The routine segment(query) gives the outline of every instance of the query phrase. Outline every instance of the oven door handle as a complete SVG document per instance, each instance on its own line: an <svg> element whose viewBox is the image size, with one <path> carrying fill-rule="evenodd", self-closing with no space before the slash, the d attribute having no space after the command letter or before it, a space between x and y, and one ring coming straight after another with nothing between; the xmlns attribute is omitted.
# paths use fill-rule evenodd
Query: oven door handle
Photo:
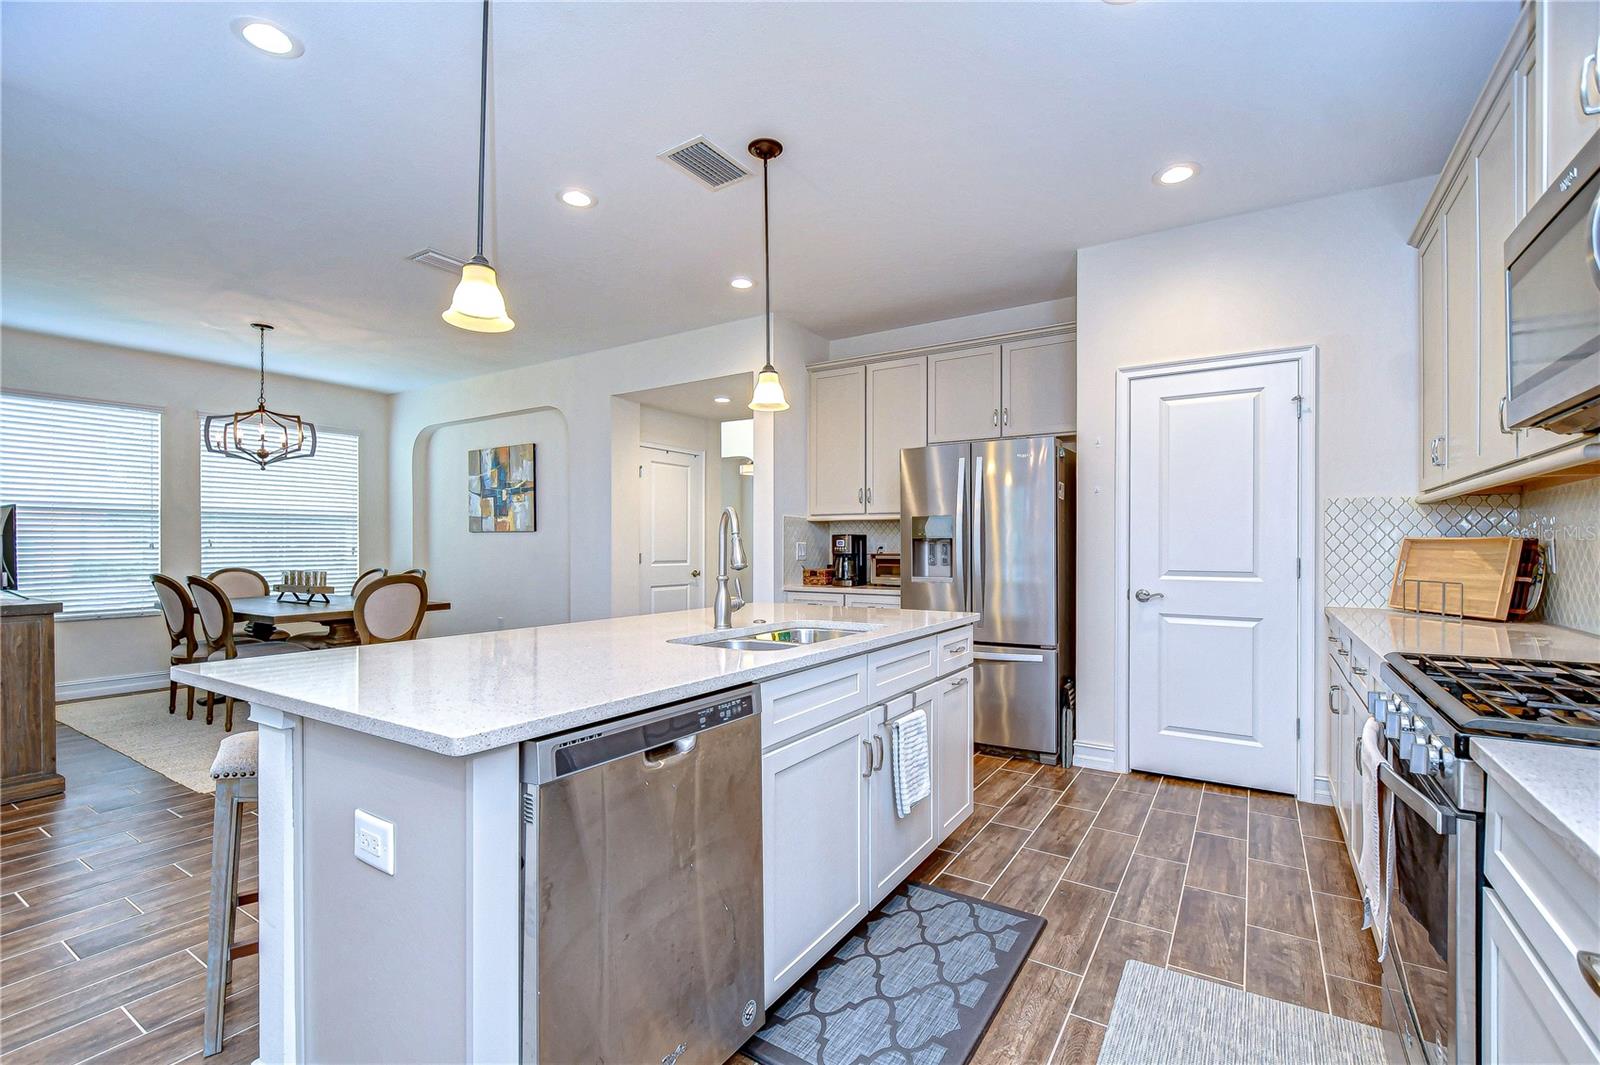
<svg viewBox="0 0 1600 1065"><path fill-rule="evenodd" d="M1436 834L1451 835L1457 831L1457 819L1454 814L1442 809L1406 779L1387 762L1379 762L1378 767L1379 781L1388 787L1392 793L1426 821Z"/></svg>

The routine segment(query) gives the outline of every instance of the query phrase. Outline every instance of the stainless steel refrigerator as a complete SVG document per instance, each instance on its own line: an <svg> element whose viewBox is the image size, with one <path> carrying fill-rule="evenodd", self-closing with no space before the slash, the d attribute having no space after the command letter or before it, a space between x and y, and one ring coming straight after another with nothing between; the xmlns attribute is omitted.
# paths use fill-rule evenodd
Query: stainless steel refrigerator
<svg viewBox="0 0 1600 1065"><path fill-rule="evenodd" d="M909 609L970 610L982 614L975 631L975 741L1070 763L1073 727L1068 690L1072 670L1073 508L1075 457L1070 440L1050 436L941 444L901 452L902 606Z"/></svg>

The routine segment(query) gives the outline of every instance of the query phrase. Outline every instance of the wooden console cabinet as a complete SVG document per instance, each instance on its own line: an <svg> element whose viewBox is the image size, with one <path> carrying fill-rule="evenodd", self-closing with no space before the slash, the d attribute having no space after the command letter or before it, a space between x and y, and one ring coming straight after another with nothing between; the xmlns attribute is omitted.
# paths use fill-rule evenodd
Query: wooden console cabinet
<svg viewBox="0 0 1600 1065"><path fill-rule="evenodd" d="M64 779L56 770L55 678L54 659L54 615L62 609L62 604L29 599L7 592L0 593L0 802L13 802L64 793Z"/></svg>

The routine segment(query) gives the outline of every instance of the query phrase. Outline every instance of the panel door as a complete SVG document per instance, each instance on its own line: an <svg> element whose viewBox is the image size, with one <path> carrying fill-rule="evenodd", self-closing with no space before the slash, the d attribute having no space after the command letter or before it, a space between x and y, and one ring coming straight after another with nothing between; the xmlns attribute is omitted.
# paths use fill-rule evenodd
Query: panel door
<svg viewBox="0 0 1600 1065"><path fill-rule="evenodd" d="M1345 692L1343 679L1329 655L1329 683L1325 702L1326 734L1329 738L1328 761L1327 768L1330 793L1335 810L1341 821L1341 826L1348 835L1351 830L1349 825L1344 823L1345 805L1345 789L1342 745L1340 739L1343 732L1342 718L1345 702Z"/></svg>
<svg viewBox="0 0 1600 1065"><path fill-rule="evenodd" d="M969 668L953 676L945 678L917 693L919 703L926 701L928 692L932 694L932 757L934 761L935 839L941 843L964 822L972 808L974 742L973 737L973 670Z"/></svg>
<svg viewBox="0 0 1600 1065"><path fill-rule="evenodd" d="M1447 375L1445 481L1453 481L1482 469L1479 457L1479 327L1480 323L1479 252L1477 214L1477 178L1470 165L1445 201L1445 280Z"/></svg>
<svg viewBox="0 0 1600 1065"><path fill-rule="evenodd" d="M989 438L1000 436L1001 390L1001 349L998 344L928 356L928 442L940 442Z"/></svg>
<svg viewBox="0 0 1600 1065"><path fill-rule="evenodd" d="M1475 157L1478 186L1480 313L1479 337L1481 357L1477 419L1480 427L1479 467L1488 469L1513 461L1517 455L1516 432L1504 428L1504 407L1507 394L1507 331L1504 245L1519 219L1518 134L1514 105L1514 80L1508 80L1487 120Z"/></svg>
<svg viewBox="0 0 1600 1065"><path fill-rule="evenodd" d="M768 1007L869 910L868 842L870 829L869 780L872 755L868 711L863 711L828 727L762 754L765 989Z"/></svg>
<svg viewBox="0 0 1600 1065"><path fill-rule="evenodd" d="M641 499L640 504L640 610L644 613L657 613L703 607L704 495L703 456L646 447L640 448Z"/></svg>
<svg viewBox="0 0 1600 1065"><path fill-rule="evenodd" d="M1425 237L1419 252L1420 432L1420 453L1419 480L1423 489L1435 487L1445 480L1444 450L1446 411L1446 386L1447 364L1445 317L1444 226L1440 218Z"/></svg>
<svg viewBox="0 0 1600 1065"><path fill-rule="evenodd" d="M865 512L866 442L866 369L863 365L814 371L811 375L810 428L809 508L812 515L857 515Z"/></svg>
<svg viewBox="0 0 1600 1065"><path fill-rule="evenodd" d="M933 693L925 687L926 699L908 693L890 704L887 713L880 709L869 712L873 718L886 717L874 724L874 746L878 755L875 769L870 778L870 802L872 811L870 834L871 904L875 905L908 876L935 846L935 793L932 789L936 755L933 746ZM893 793L891 739L889 721L918 709L929 715L929 745L930 792L928 797L915 805L904 818L897 816Z"/></svg>
<svg viewBox="0 0 1600 1065"><path fill-rule="evenodd" d="M1005 436L1026 436L1074 432L1075 427L1077 370L1075 335L1002 344L1002 399L1001 426Z"/></svg>
<svg viewBox="0 0 1600 1065"><path fill-rule="evenodd" d="M1136 379L1129 394L1129 566L1131 596L1129 678L1131 759L1133 768L1283 792L1297 791L1297 577L1299 425L1294 398L1299 392L1298 365L1286 361Z"/></svg>
<svg viewBox="0 0 1600 1065"><path fill-rule="evenodd" d="M900 519L901 450L920 447L927 445L928 394L927 387L927 358L918 357L866 366L866 513Z"/></svg>
<svg viewBox="0 0 1600 1065"><path fill-rule="evenodd" d="M1545 101L1545 166L1541 191L1554 184L1588 138L1600 130L1600 114L1584 114L1585 90L1591 106L1600 106L1600 79L1592 60L1600 43L1600 0L1555 0L1538 4L1536 32L1540 47Z"/></svg>
<svg viewBox="0 0 1600 1065"><path fill-rule="evenodd" d="M1360 746L1362 733L1369 716L1363 699L1357 696L1350 699L1334 742L1342 744L1347 764L1344 815L1347 823L1346 838L1352 861L1358 869L1362 843L1362 827L1365 818L1364 793L1365 777L1360 765Z"/></svg>
<svg viewBox="0 0 1600 1065"><path fill-rule="evenodd" d="M1590 1063L1600 1060L1600 1043L1562 993L1504 907L1495 889L1483 890L1482 923L1482 1060L1493 1065L1503 1062ZM1550 961L1568 965L1576 964L1570 956Z"/></svg>

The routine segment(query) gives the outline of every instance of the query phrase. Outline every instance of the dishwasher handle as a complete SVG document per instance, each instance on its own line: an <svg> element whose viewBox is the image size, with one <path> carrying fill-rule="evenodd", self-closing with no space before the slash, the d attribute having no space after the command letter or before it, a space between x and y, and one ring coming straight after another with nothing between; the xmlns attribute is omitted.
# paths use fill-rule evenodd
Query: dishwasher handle
<svg viewBox="0 0 1600 1065"><path fill-rule="evenodd" d="M640 756L643 763L648 769L658 769L680 761L695 751L697 744L695 736L685 736L646 750Z"/></svg>

